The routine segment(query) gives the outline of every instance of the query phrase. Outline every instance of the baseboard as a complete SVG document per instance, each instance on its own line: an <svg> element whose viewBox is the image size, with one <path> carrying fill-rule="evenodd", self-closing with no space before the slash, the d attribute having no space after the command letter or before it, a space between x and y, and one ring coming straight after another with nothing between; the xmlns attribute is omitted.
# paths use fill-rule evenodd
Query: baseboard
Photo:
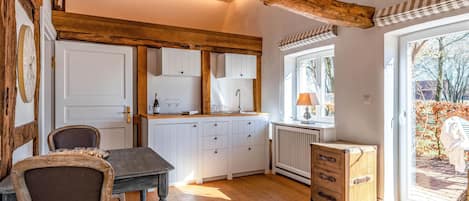
<svg viewBox="0 0 469 201"><path fill-rule="evenodd" d="M311 185L311 182L309 178L305 178L301 176L295 174L285 170L277 168L274 168L275 175L276 174L280 174L284 176L288 177L295 180L308 185Z"/></svg>

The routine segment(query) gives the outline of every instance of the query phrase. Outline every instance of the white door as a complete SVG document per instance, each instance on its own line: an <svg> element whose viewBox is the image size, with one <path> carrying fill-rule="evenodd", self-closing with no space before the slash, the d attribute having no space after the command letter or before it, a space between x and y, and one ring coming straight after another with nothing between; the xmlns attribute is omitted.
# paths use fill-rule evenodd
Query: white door
<svg viewBox="0 0 469 201"><path fill-rule="evenodd" d="M84 124L93 126L99 129L101 133L101 149L109 149L128 148L133 146L132 121L132 74L133 56L131 47L96 44L79 42L63 41L57 41L56 44L55 99L56 103L55 114L55 124L56 128L68 125Z"/></svg>

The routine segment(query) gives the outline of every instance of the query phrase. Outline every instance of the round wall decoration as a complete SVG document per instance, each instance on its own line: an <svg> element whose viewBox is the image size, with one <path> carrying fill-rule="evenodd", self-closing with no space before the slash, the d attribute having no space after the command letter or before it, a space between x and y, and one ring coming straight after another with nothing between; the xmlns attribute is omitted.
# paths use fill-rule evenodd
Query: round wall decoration
<svg viewBox="0 0 469 201"><path fill-rule="evenodd" d="M37 69L36 56L36 51L35 46L34 35L30 26L22 25L20 29L19 39L18 46L18 64L17 66L19 91L23 101L27 103L31 102L34 98L36 86Z"/></svg>

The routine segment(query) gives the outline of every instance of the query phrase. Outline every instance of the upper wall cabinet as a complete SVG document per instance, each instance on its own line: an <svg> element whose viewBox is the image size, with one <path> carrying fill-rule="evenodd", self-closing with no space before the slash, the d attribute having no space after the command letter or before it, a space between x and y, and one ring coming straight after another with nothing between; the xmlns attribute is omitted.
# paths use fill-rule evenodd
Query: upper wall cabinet
<svg viewBox="0 0 469 201"><path fill-rule="evenodd" d="M201 76L201 51L197 50L177 49L173 48L162 48L157 51L157 72L156 70L157 75L180 76Z"/></svg>
<svg viewBox="0 0 469 201"><path fill-rule="evenodd" d="M257 57L253 55L246 55L238 54L227 53L218 55L217 62L217 69L216 78L226 78L247 79L256 79L257 67Z"/></svg>

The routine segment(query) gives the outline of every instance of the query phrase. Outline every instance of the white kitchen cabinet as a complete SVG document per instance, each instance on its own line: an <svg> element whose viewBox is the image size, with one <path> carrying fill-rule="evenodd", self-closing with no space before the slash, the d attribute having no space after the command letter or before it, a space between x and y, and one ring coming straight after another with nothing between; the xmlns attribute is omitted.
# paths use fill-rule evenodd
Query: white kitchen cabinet
<svg viewBox="0 0 469 201"><path fill-rule="evenodd" d="M254 55L248 55L238 54L227 53L218 55L217 60L217 67L216 78L224 78L245 79L256 79L257 75L257 57Z"/></svg>
<svg viewBox="0 0 469 201"><path fill-rule="evenodd" d="M149 133L148 138L148 146L151 148L169 162L176 168L169 173L169 182L172 184L192 182L196 180L198 165L198 136L199 128L198 123L155 124L150 123L148 129Z"/></svg>
<svg viewBox="0 0 469 201"><path fill-rule="evenodd" d="M232 151L232 174L247 172L251 172L255 171L264 170L268 160L266 156L268 152L267 145L267 129L268 123L260 119L245 119L233 121L232 138Z"/></svg>
<svg viewBox="0 0 469 201"><path fill-rule="evenodd" d="M228 116L218 117L205 117L162 119L143 119L142 122L143 143L153 149L165 159L169 161L175 168L170 174L170 184L187 183L194 182L201 183L205 180L210 180L224 178L230 179L234 176L239 176L264 172L268 169L268 146L267 139L268 117L260 115L258 116L240 116L232 117Z"/></svg>
<svg viewBox="0 0 469 201"><path fill-rule="evenodd" d="M161 48L157 50L157 68L156 73L157 75L178 76L201 76L201 52L198 50L193 50L170 48Z"/></svg>

